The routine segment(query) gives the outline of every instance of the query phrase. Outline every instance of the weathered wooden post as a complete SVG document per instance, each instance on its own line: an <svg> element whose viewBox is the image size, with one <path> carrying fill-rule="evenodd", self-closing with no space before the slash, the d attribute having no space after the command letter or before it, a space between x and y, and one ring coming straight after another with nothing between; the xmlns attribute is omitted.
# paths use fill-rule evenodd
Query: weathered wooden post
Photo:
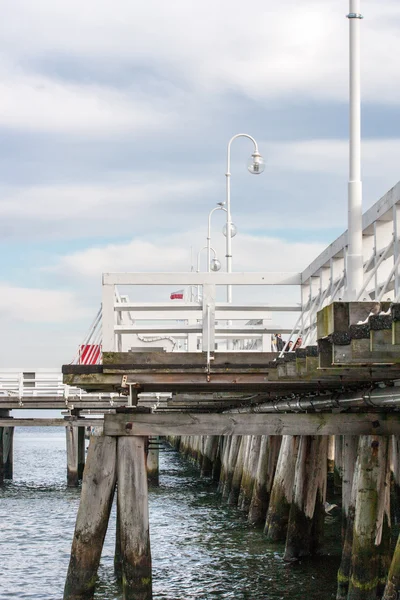
<svg viewBox="0 0 400 600"><path fill-rule="evenodd" d="M391 458L392 484L392 513L396 523L399 523L400 519L400 436L391 436L391 443L392 447Z"/></svg>
<svg viewBox="0 0 400 600"><path fill-rule="evenodd" d="M239 508L247 513L250 507L257 470L261 441L261 436L250 436L246 460L243 469L243 473L241 481L238 503Z"/></svg>
<svg viewBox="0 0 400 600"><path fill-rule="evenodd" d="M383 600L397 600L400 596L400 535L399 535L396 546L391 563L386 585L382 599Z"/></svg>
<svg viewBox="0 0 400 600"><path fill-rule="evenodd" d="M269 503L269 499L274 478L275 472L281 441L281 436L262 436L256 475L253 491L248 518L249 523L255 525L264 523Z"/></svg>
<svg viewBox="0 0 400 600"><path fill-rule="evenodd" d="M149 485L158 486L159 484L159 436L152 436L148 438L147 468L148 481Z"/></svg>
<svg viewBox="0 0 400 600"><path fill-rule="evenodd" d="M359 436L345 436L344 439L342 501L342 538L343 542L341 562L338 572L338 577L337 600L347 600L350 578L355 509L360 465L359 462L358 452Z"/></svg>
<svg viewBox="0 0 400 600"><path fill-rule="evenodd" d="M224 446L226 438L225 436L218 436L217 446L215 456L213 461L211 477L216 482L220 481L221 470L222 466L222 457L224 449Z"/></svg>
<svg viewBox="0 0 400 600"><path fill-rule="evenodd" d="M299 436L293 436L285 435L282 438L277 465L270 498L264 531L268 539L272 541L282 541L286 539L288 522L293 493L293 489L298 450L299 446Z"/></svg>
<svg viewBox="0 0 400 600"><path fill-rule="evenodd" d="M87 600L93 597L99 564L113 500L116 480L116 462L117 442L115 437L103 436L91 438L89 447L87 464L84 473L80 503L77 518L64 594L64 600Z"/></svg>
<svg viewBox="0 0 400 600"><path fill-rule="evenodd" d="M226 482L228 471L228 461L230 448L232 440L232 436L225 436L227 437L220 436L223 440L221 458L221 463L220 474L218 484L218 492L223 494Z"/></svg>
<svg viewBox="0 0 400 600"><path fill-rule="evenodd" d="M247 435L245 436L241 436L241 441L239 450L234 468L231 486L228 501L229 504L233 505L237 505L239 497L240 491L240 487L243 473L243 469L251 437Z"/></svg>
<svg viewBox="0 0 400 600"><path fill-rule="evenodd" d="M231 493L233 479L240 449L243 442L243 436L233 435L229 446L229 452L227 455L227 470L226 474L225 483L222 492L222 498L229 502L230 493Z"/></svg>
<svg viewBox="0 0 400 600"><path fill-rule="evenodd" d="M343 471L343 436L339 435L335 435L335 447L334 470L333 475L334 491L340 491L342 487Z"/></svg>
<svg viewBox="0 0 400 600"><path fill-rule="evenodd" d="M119 436L118 441L117 456L118 490L117 501L121 556L123 596L123 600L152 600L152 581L149 527L148 496L147 475L145 455L146 438L137 436Z"/></svg>
<svg viewBox="0 0 400 600"><path fill-rule="evenodd" d="M322 547L323 529L325 510L327 471L327 449L328 441L327 436L301 436L296 466L292 505L290 511L284 560L289 561L297 560L302 557L318 553Z"/></svg>
<svg viewBox="0 0 400 600"><path fill-rule="evenodd" d="M3 453L4 475L4 479L13 479L13 445L14 431L14 427L3 427Z"/></svg>
<svg viewBox="0 0 400 600"><path fill-rule="evenodd" d="M12 479L13 475L13 447L14 427L0 427L0 486L4 481L4 479ZM0 409L0 417L5 418L9 417L10 411L5 409ZM13 422L11 418L9 422Z"/></svg>
<svg viewBox="0 0 400 600"><path fill-rule="evenodd" d="M86 432L85 427L79 426L81 427L77 427L78 431L78 466L77 464L78 470L78 479L82 481L85 464L85 460L86 440L85 436Z"/></svg>
<svg viewBox="0 0 400 600"><path fill-rule="evenodd" d="M219 436L214 435L206 436L203 459L201 467L201 476L206 477L211 476L213 471L213 464L217 453L219 441Z"/></svg>
<svg viewBox="0 0 400 600"><path fill-rule="evenodd" d="M388 436L361 436L359 446L359 467L352 549L351 572L347 600L371 600L381 596L386 576L385 570L388 563L388 537L390 533L390 486L389 477L390 471L389 442Z"/></svg>
<svg viewBox="0 0 400 600"><path fill-rule="evenodd" d="M78 444L79 436L78 427L69 424L65 427L66 435L67 463L67 483L68 487L77 487L79 482L79 469L78 467L79 463L78 459L79 451L79 442Z"/></svg>

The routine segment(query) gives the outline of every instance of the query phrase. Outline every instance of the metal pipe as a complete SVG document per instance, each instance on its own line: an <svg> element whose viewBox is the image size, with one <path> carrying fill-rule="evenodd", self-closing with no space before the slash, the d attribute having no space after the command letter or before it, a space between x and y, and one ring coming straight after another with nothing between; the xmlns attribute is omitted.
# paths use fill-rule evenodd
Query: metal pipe
<svg viewBox="0 0 400 600"><path fill-rule="evenodd" d="M224 412L231 413L245 413L249 412L260 413L274 413L322 411L337 408L349 409L350 408L383 408L388 407L392 408L396 407L400 409L400 388L396 384L394 387L378 388L362 392L356 392L353 394L332 394L325 398L318 396L311 398L296 398L266 402L252 407L244 407L232 409Z"/></svg>

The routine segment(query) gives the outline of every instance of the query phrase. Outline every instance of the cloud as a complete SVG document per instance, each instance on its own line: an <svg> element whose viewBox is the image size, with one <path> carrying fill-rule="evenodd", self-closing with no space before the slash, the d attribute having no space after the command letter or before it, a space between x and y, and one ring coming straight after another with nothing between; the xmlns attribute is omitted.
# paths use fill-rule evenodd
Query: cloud
<svg viewBox="0 0 400 600"><path fill-rule="evenodd" d="M35 58L72 56L106 65L115 62L126 65L127 73L133 67L157 67L167 81L175 80L179 88L190 86L193 93L220 93L234 90L258 100L287 98L292 101L295 96L342 101L347 100L348 60L348 24L344 17L349 8L346 2L310 0L288 0L284 3L261 0L254 0L250 6L236 0L215 2L205 0L200 4L179 0L171 4L150 0L145 3L133 3L126 0L99 3L94 0L87 0L84 6L77 0L54 2L43 0L39 5L28 0L8 0L3 16L3 47L16 63L27 64ZM363 93L366 100L380 104L396 104L400 98L400 84L394 74L400 25L400 9L396 0L386 0L384 15L380 6L372 0L365 0L363 8L366 19L362 23L362 39Z"/></svg>
<svg viewBox="0 0 400 600"><path fill-rule="evenodd" d="M135 239L127 243L106 245L87 249L62 256L52 271L87 280L99 279L102 272L134 272L153 271L164 272L189 271L190 243L200 236L198 231L183 232L178 241L171 236L160 237L158 241L152 243L139 239ZM234 271L301 271L323 250L324 245L316 243L284 242L278 238L241 235L234 239ZM221 236L213 245L222 263L225 255L224 241ZM203 255L194 253L193 266L196 271L198 256L200 260L200 270L205 270L205 250Z"/></svg>
<svg viewBox="0 0 400 600"><path fill-rule="evenodd" d="M4 128L34 132L46 132L97 137L107 135L136 134L163 129L173 123L175 119L171 111L166 110L138 94L133 96L114 89L96 84L76 84L31 73L26 74L19 68L4 68L0 70L0 126Z"/></svg>
<svg viewBox="0 0 400 600"><path fill-rule="evenodd" d="M77 295L73 292L50 289L41 289L12 286L5 283L0 283L0 317L3 318L30 323L61 323L72 322L84 318L90 317L91 313L91 309L83 306Z"/></svg>
<svg viewBox="0 0 400 600"><path fill-rule="evenodd" d="M151 178L141 174L129 182L117 181L115 176L105 183L65 185L59 184L0 188L0 208L1 226L6 236L21 237L61 238L70 237L89 237L101 235L125 235L135 230L150 229L156 225L161 228L176 225L176 217L187 212L187 202L189 197L196 208L196 199L209 192L213 185L206 179L181 179L161 176ZM196 209L201 210L200 202Z"/></svg>

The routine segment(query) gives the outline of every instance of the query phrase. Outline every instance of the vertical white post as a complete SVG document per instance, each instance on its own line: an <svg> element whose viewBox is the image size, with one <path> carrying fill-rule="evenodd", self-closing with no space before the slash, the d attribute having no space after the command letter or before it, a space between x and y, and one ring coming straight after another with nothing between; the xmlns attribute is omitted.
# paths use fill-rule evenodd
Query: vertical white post
<svg viewBox="0 0 400 600"><path fill-rule="evenodd" d="M349 46L350 56L350 95L349 160L348 209L348 236L347 273L346 300L356 300L363 283L363 259L362 236L362 194L361 171L361 105L360 82L360 21L363 17L360 13L360 0L350 0L350 12L348 16L350 28L350 42Z"/></svg>
<svg viewBox="0 0 400 600"><path fill-rule="evenodd" d="M400 206L396 204L393 208L393 255L394 265L396 265L399 254L399 240L398 240L400 233ZM394 276L394 299L397 303L400 290L399 287L399 269L395 267Z"/></svg>
<svg viewBox="0 0 400 600"><path fill-rule="evenodd" d="M102 347L103 351L114 352L115 350L115 331L114 327L115 323L114 296L114 284L104 284L103 281L102 290Z"/></svg>

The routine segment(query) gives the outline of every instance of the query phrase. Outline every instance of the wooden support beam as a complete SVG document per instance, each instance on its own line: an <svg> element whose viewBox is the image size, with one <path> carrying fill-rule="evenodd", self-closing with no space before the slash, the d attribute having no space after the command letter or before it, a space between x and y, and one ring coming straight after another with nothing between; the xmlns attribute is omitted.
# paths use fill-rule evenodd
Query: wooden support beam
<svg viewBox="0 0 400 600"><path fill-rule="evenodd" d="M86 467L84 473L81 496L72 546L71 555L64 592L64 600L86 600L93 597L99 564L113 499L116 481L116 456L117 440L107 436L102 437L92 437L90 441Z"/></svg>
<svg viewBox="0 0 400 600"><path fill-rule="evenodd" d="M123 600L152 600L152 584L151 561L149 530L148 495L145 450L146 439L142 437L119 437L118 442L118 492L117 499L122 571Z"/></svg>
<svg viewBox="0 0 400 600"><path fill-rule="evenodd" d="M275 473L282 438L279 436L262 436L256 475L251 502L248 518L249 523L256 525L264 524L269 503L269 500Z"/></svg>
<svg viewBox="0 0 400 600"><path fill-rule="evenodd" d="M148 482L150 485L157 486L159 485L159 436L153 436L148 438L148 442L147 463L146 462L147 470Z"/></svg>
<svg viewBox="0 0 400 600"><path fill-rule="evenodd" d="M79 482L78 465L78 448L79 428L70 425L65 428L66 436L67 467L67 483L68 487L77 487Z"/></svg>
<svg viewBox="0 0 400 600"><path fill-rule="evenodd" d="M390 521L389 498L390 486L389 476L390 472L389 453L389 438L385 436L361 436L359 446L359 465L351 563L351 572L347 600L371 600L375 598L380 598L383 592L388 566L388 553L390 549Z"/></svg>
<svg viewBox="0 0 400 600"><path fill-rule="evenodd" d="M249 511L252 498L255 480L257 471L260 449L262 436L253 435L250 439L246 460L244 465L239 497L238 507L245 512Z"/></svg>
<svg viewBox="0 0 400 600"><path fill-rule="evenodd" d="M203 414L193 413L148 413L105 415L104 424L104 435L120 436L179 435L333 435L366 435L370 434L381 435L400 435L400 415L393 413L342 413L338 414L326 413L307 414L243 413Z"/></svg>
<svg viewBox="0 0 400 600"><path fill-rule="evenodd" d="M276 470L275 477L273 483L264 531L268 540L275 542L286 540L288 522L293 493L293 489L299 444L299 437L286 435L282 438Z"/></svg>
<svg viewBox="0 0 400 600"><path fill-rule="evenodd" d="M0 417L0 427L58 427L66 427L70 425L75 427L96 426L102 425L102 419L73 419L69 420L62 418L11 418L5 419Z"/></svg>
<svg viewBox="0 0 400 600"><path fill-rule="evenodd" d="M85 452L86 440L85 436L86 432L86 427L78 427L78 438L77 442L78 446L77 451L78 451L77 455L78 469L78 479L82 481L85 464Z"/></svg>
<svg viewBox="0 0 400 600"><path fill-rule="evenodd" d="M3 452L4 474L4 479L13 479L13 445L14 431L14 427L3 427Z"/></svg>
<svg viewBox="0 0 400 600"><path fill-rule="evenodd" d="M284 560L291 561L319 553L322 546L324 517L325 513L324 504L326 500L327 454L328 436L301 436L296 465L292 504L290 510Z"/></svg>

